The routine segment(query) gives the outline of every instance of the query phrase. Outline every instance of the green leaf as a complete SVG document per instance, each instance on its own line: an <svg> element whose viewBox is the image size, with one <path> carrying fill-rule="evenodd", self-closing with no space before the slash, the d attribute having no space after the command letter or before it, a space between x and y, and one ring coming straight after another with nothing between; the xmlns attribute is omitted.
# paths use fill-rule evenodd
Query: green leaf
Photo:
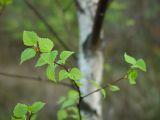
<svg viewBox="0 0 160 120"><path fill-rule="evenodd" d="M129 84L130 83L132 85L136 84L136 80L138 76L138 74L136 70L130 70L128 73Z"/></svg>
<svg viewBox="0 0 160 120"><path fill-rule="evenodd" d="M60 60L61 58L60 62L61 64L65 64L65 61L75 52L67 51L62 51L60 55Z"/></svg>
<svg viewBox="0 0 160 120"><path fill-rule="evenodd" d="M12 116L11 119L12 120L26 120L26 116L21 117L17 118L16 118Z"/></svg>
<svg viewBox="0 0 160 120"><path fill-rule="evenodd" d="M37 113L38 112L44 107L45 103L41 102L35 102L31 107L31 112L33 113Z"/></svg>
<svg viewBox="0 0 160 120"><path fill-rule="evenodd" d="M28 48L24 50L21 55L21 60L20 64L21 64L25 61L30 59L34 57L36 54L35 50L31 48Z"/></svg>
<svg viewBox="0 0 160 120"><path fill-rule="evenodd" d="M125 61L130 64L134 65L136 63L136 59L130 56L126 53L125 52L124 57Z"/></svg>
<svg viewBox="0 0 160 120"><path fill-rule="evenodd" d="M35 114L36 115L32 115L31 120L37 120L37 115Z"/></svg>
<svg viewBox="0 0 160 120"><path fill-rule="evenodd" d="M70 72L69 73L69 78L73 80L80 80L82 76L80 70L77 68L72 68Z"/></svg>
<svg viewBox="0 0 160 120"><path fill-rule="evenodd" d="M52 41L50 39L46 38L40 38L38 39L39 47L41 52L50 52L52 50L53 46L54 46Z"/></svg>
<svg viewBox="0 0 160 120"><path fill-rule="evenodd" d="M55 60L58 54L58 51L55 50L49 53L43 53L41 54L39 59L38 60L36 64L36 67L38 67L42 66L46 64L50 64L54 63Z"/></svg>
<svg viewBox="0 0 160 120"><path fill-rule="evenodd" d="M65 70L61 70L59 73L59 81L61 81L67 78L68 78L68 72Z"/></svg>
<svg viewBox="0 0 160 120"><path fill-rule="evenodd" d="M24 117L26 114L28 109L27 108L28 106L24 104L18 103L15 107L13 111L15 117Z"/></svg>
<svg viewBox="0 0 160 120"><path fill-rule="evenodd" d="M47 70L46 72L47 76L48 79L56 82L55 77L55 68L56 68L55 64L50 64L52 65L48 65Z"/></svg>
<svg viewBox="0 0 160 120"><path fill-rule="evenodd" d="M36 33L29 31L24 31L23 34L23 41L24 45L29 46L33 46L37 44L37 41L38 37Z"/></svg>
<svg viewBox="0 0 160 120"><path fill-rule="evenodd" d="M67 112L64 110L59 110L57 116L58 114L57 118L58 116L58 120L65 120L68 116Z"/></svg>
<svg viewBox="0 0 160 120"><path fill-rule="evenodd" d="M61 107L61 109L63 109L70 106L75 105L75 100L71 99L67 99L69 100L64 101Z"/></svg>
<svg viewBox="0 0 160 120"><path fill-rule="evenodd" d="M68 94L68 98L71 99L75 100L75 99L79 98L79 93L78 92L74 90L70 90Z"/></svg>
<svg viewBox="0 0 160 120"><path fill-rule="evenodd" d="M112 92L115 92L120 90L120 88L118 86L114 85L110 85L109 88Z"/></svg>
<svg viewBox="0 0 160 120"><path fill-rule="evenodd" d="M140 59L136 61L138 62L134 63L136 64L132 66L135 68L138 68L143 71L146 72L147 71L146 68L146 64L144 60L142 59Z"/></svg>

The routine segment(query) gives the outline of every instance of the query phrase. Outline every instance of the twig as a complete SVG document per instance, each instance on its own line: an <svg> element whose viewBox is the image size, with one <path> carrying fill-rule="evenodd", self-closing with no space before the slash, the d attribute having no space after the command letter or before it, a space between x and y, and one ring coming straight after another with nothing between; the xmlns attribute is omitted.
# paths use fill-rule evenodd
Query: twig
<svg viewBox="0 0 160 120"><path fill-rule="evenodd" d="M110 83L102 87L91 92L83 96L81 96L81 99L85 99L84 98L89 96L95 93L100 91L100 90L108 88L110 85L111 84L115 84L122 80L126 79L127 77L125 74L124 76L114 81L113 81Z"/></svg>
<svg viewBox="0 0 160 120"><path fill-rule="evenodd" d="M56 32L49 24L46 20L38 11L31 3L26 0L23 1L26 3L26 4L34 13L43 23L48 29L48 30L51 34L55 36L58 41L66 50L70 50L68 46L67 46Z"/></svg>
<svg viewBox="0 0 160 120"><path fill-rule="evenodd" d="M76 82L74 81L73 80L73 85L75 85L77 90L79 94L79 100L77 104L77 106L79 114L79 120L83 119L82 118L81 113L81 103L82 101L80 89Z"/></svg>
<svg viewBox="0 0 160 120"><path fill-rule="evenodd" d="M33 77L22 75L12 74L10 73L0 72L0 75L8 77L12 77L20 79L23 79L21 78L26 79L33 80L41 82L41 81L45 81L46 83L50 83L53 81L45 80L41 79L43 78L37 77ZM62 83L62 82L56 85L61 85L66 86L72 88L72 85L71 85L67 83Z"/></svg>

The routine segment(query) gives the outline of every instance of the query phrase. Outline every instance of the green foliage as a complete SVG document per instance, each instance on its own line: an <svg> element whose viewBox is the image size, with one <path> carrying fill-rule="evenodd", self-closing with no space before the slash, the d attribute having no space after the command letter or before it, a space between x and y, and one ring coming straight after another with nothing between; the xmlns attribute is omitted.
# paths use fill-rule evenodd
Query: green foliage
<svg viewBox="0 0 160 120"><path fill-rule="evenodd" d="M124 55L124 57L126 62L133 65L136 63L136 59L128 55L127 54L126 52Z"/></svg>
<svg viewBox="0 0 160 120"><path fill-rule="evenodd" d="M138 74L136 70L130 70L128 73L129 84L130 83L132 85L136 84L136 80L138 76Z"/></svg>
<svg viewBox="0 0 160 120"><path fill-rule="evenodd" d="M76 106L78 98L79 98L79 94L78 92L74 90L70 90L65 98L63 95L58 101L58 104L62 105L61 106L61 108L58 112L57 116L58 120L63 120L67 118L68 117L70 117L76 120L79 120L79 115L78 110Z"/></svg>
<svg viewBox="0 0 160 120"><path fill-rule="evenodd" d="M137 69L141 70L145 72L147 71L146 68L146 64L144 60L143 59L139 59L137 60L131 56L130 56L126 53L125 52L124 57L125 61L130 64L131 64L131 68L129 70L127 74L129 81L130 84L132 85L136 84L136 80L138 76L138 74Z"/></svg>
<svg viewBox="0 0 160 120"><path fill-rule="evenodd" d="M20 61L21 65L23 62L28 60L34 57L36 54L35 50L31 48L28 48L24 50L21 55L21 63Z"/></svg>
<svg viewBox="0 0 160 120"><path fill-rule="evenodd" d="M119 91L120 89L118 86L114 85L109 85L109 89L113 92Z"/></svg>
<svg viewBox="0 0 160 120"><path fill-rule="evenodd" d="M42 66L46 64L52 64L55 60L58 54L58 51L56 50L53 51L48 53L43 53L41 54L39 59L38 60L36 64L36 67L38 67Z"/></svg>
<svg viewBox="0 0 160 120"><path fill-rule="evenodd" d="M34 105L33 103L31 107L30 105L30 109L31 113L35 113L34 114L40 111L45 105L45 103L41 102L35 102Z"/></svg>
<svg viewBox="0 0 160 120"><path fill-rule="evenodd" d="M40 38L38 39L39 47L41 52L50 52L52 49L54 45L52 41L50 39L46 38Z"/></svg>
<svg viewBox="0 0 160 120"><path fill-rule="evenodd" d="M74 84L79 89L80 86L84 86L82 85L79 80L83 77L79 69L74 67L72 68L68 68L65 66L66 62L68 59L74 52L68 51L62 51L59 56L57 50L52 50L54 46L53 42L50 39L46 38L40 38L36 33L28 31L24 31L23 36L23 41L24 45L28 46L31 48L27 48L22 52L21 57L21 63L28 60L32 58L38 53L40 55L36 63L35 67L40 67L44 65L47 65L46 71L46 75L48 79L55 82L59 82L63 81L69 78ZM79 120L79 111L77 107L77 104L80 100L80 98L83 98L79 92L74 90L70 90L69 92L68 90L67 96L63 96L59 99L58 104L60 105L60 109L57 114L57 116L58 120L64 120L68 118L73 118L71 119ZM41 102L35 102L33 105L29 106L22 104L18 103L14 110L14 115L11 120L16 120L20 119L22 120L26 120L27 118L26 114L30 114L31 120L35 120L37 115L35 114L38 112L44 107L45 103ZM127 73L127 77L129 80L130 85L134 85L138 76L137 68L138 69L144 71L146 71L146 65L143 59L138 59L137 61L134 57L130 56L126 53L124 55L125 62L129 64L131 66L130 67ZM96 81L90 79L90 83L96 88L93 92L94 93L100 91L105 98L106 94L105 88L109 87L109 90L113 92L119 91L120 89L119 87L113 84L108 84L105 86L101 87ZM55 71L59 66L58 81L56 79ZM113 8L121 9L124 7L117 8L119 4L115 4ZM125 76L123 79L126 78ZM86 117L85 114L84 117Z"/></svg>
<svg viewBox="0 0 160 120"><path fill-rule="evenodd" d="M63 64L65 64L66 60L75 52L67 51L62 51L60 55L60 61L59 59L58 63Z"/></svg>
<svg viewBox="0 0 160 120"><path fill-rule="evenodd" d="M80 80L82 76L80 70L77 68L72 68L71 71L70 70L68 77L69 75L69 78L76 81L76 80Z"/></svg>
<svg viewBox="0 0 160 120"><path fill-rule="evenodd" d="M33 48L28 48L23 51L21 55L21 63L28 60L32 58L36 55L36 52L40 53L40 57L39 57L35 66L38 67L40 67L44 65L48 65L46 71L46 75L48 79L53 81L56 82L55 73L56 67L58 66L62 68L63 68L59 73L59 81L61 81L67 78L74 80L78 81L77 80L81 79L81 74L79 69L77 68L72 68L69 72L67 69L67 72L65 66L66 60L75 52L67 51L63 51L61 52L59 60L57 60L58 52L59 51L55 50L52 51L54 45L52 41L50 39L46 38L40 38L35 32L29 31L24 31L23 34L23 41L24 45L31 47Z"/></svg>
<svg viewBox="0 0 160 120"><path fill-rule="evenodd" d="M37 44L38 37L36 33L28 31L24 31L23 34L23 41L24 45L29 46L33 46Z"/></svg>
<svg viewBox="0 0 160 120"><path fill-rule="evenodd" d="M15 106L15 107L13 111L15 117L22 118L24 118L27 113L28 110L27 105L19 103Z"/></svg>
<svg viewBox="0 0 160 120"><path fill-rule="evenodd" d="M30 106L24 104L18 103L15 107L13 111L13 116L10 118L13 120L27 120L28 117L32 118L31 119L31 120L35 120L36 118L36 113L38 112L44 107L45 103L41 102L36 102Z"/></svg>
<svg viewBox="0 0 160 120"><path fill-rule="evenodd" d="M65 70L61 70L59 73L59 81L61 81L67 78L68 78L68 74L70 74Z"/></svg>
<svg viewBox="0 0 160 120"><path fill-rule="evenodd" d="M146 65L143 59L141 59L137 60L137 61L132 67L134 68L138 68L143 71L146 72Z"/></svg>
<svg viewBox="0 0 160 120"><path fill-rule="evenodd" d="M55 69L56 67L54 63L53 63L49 65L48 66L46 71L47 77L48 79L56 82L55 77Z"/></svg>
<svg viewBox="0 0 160 120"><path fill-rule="evenodd" d="M62 109L58 111L58 120L65 120L68 116L67 111Z"/></svg>

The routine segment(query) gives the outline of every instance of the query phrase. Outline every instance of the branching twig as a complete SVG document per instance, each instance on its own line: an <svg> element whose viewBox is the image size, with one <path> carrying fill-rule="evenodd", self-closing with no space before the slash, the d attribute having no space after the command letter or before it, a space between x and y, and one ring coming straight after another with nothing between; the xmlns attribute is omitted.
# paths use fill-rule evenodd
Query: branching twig
<svg viewBox="0 0 160 120"><path fill-rule="evenodd" d="M89 96L95 93L100 91L100 90L108 88L111 84L115 84L122 80L126 79L127 77L125 74L124 76L114 81L113 81L110 83L102 87L91 92L83 96L81 96L81 99L85 99L84 98Z"/></svg>
<svg viewBox="0 0 160 120"><path fill-rule="evenodd" d="M55 36L58 41L66 50L71 50L69 48L63 41L57 33L49 24L46 20L38 11L31 3L26 0L23 1L26 3L26 4L34 13L43 23L48 29L48 30L51 34Z"/></svg>
<svg viewBox="0 0 160 120"><path fill-rule="evenodd" d="M53 81L45 80L41 79L43 78L37 77L33 77L22 75L12 74L10 73L0 72L0 75L8 77L11 77L21 79L26 79L33 80L41 82L41 81L45 81L46 83L50 83ZM72 88L72 85L71 85L67 83L62 83L62 82L56 85L61 85L66 86Z"/></svg>

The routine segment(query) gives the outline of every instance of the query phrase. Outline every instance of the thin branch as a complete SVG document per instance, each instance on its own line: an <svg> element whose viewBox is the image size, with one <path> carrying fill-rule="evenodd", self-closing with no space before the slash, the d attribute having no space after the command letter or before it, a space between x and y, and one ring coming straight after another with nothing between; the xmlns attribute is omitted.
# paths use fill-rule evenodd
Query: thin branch
<svg viewBox="0 0 160 120"><path fill-rule="evenodd" d="M30 2L27 1L29 0L24 0L24 1L26 4L34 13L43 23L47 28L50 33L55 36L58 41L66 50L71 50L69 48L63 41L57 33L49 24L46 20L38 11Z"/></svg>
<svg viewBox="0 0 160 120"><path fill-rule="evenodd" d="M52 83L50 82L54 83L52 81L46 80L41 79L43 78L37 77L33 77L22 75L12 74L10 73L0 72L0 75L8 77L16 78L21 79L26 79L33 80L41 82L41 81L45 81L47 83ZM61 85L72 88L72 85L71 85L67 83L62 83L62 82L56 85Z"/></svg>
<svg viewBox="0 0 160 120"><path fill-rule="evenodd" d="M76 88L79 94L79 100L77 104L77 106L79 114L79 120L82 120L81 111L81 105L82 101L80 88L79 87L75 81L73 81L73 85L77 87Z"/></svg>
<svg viewBox="0 0 160 120"><path fill-rule="evenodd" d="M110 85L111 84L115 84L122 80L127 79L127 76L125 74L124 76L114 81L113 81L110 83L102 87L91 92L83 96L81 96L81 99L85 99L84 98L89 96L95 93L100 91L100 90L108 88Z"/></svg>

